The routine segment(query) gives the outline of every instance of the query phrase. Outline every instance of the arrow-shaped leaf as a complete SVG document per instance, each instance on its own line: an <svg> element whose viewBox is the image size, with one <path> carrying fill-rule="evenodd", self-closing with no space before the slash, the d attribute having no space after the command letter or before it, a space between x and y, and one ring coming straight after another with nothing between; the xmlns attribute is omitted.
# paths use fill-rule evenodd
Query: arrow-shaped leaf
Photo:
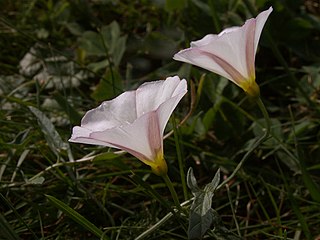
<svg viewBox="0 0 320 240"><path fill-rule="evenodd" d="M220 170L217 171L211 183L207 184L202 191L198 186L196 180L194 176L192 168L190 168L187 175L187 181L188 185L192 192L195 197L190 209L189 223L189 227L188 232L189 239L201 239L203 235L207 232L211 225L213 220L211 212L210 213L212 202L212 198L214 195L215 190L219 183L220 177Z"/></svg>

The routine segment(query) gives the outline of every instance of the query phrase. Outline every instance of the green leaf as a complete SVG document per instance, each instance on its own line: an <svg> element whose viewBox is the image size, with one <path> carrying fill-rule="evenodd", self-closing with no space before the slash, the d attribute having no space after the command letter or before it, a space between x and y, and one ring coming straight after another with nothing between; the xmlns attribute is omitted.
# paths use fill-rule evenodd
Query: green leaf
<svg viewBox="0 0 320 240"><path fill-rule="evenodd" d="M113 98L121 93L123 88L121 75L119 73L116 69L112 68L114 69L108 69L105 74L103 78L102 78L94 91L91 95L91 97L95 99L97 101L102 101Z"/></svg>
<svg viewBox="0 0 320 240"><path fill-rule="evenodd" d="M187 184L191 191L193 195L195 195L199 192L201 192L200 188L198 187L196 179L193 172L193 169L190 167L187 173Z"/></svg>
<svg viewBox="0 0 320 240"><path fill-rule="evenodd" d="M92 31L88 31L84 33L83 34L82 36L79 40L79 47L85 51L86 55L91 56L105 56L106 54L104 50L103 44L100 37L98 33Z"/></svg>
<svg viewBox="0 0 320 240"><path fill-rule="evenodd" d="M171 12L177 10L182 10L185 6L186 8L187 1L185 0L166 0L165 6L165 10L169 12Z"/></svg>
<svg viewBox="0 0 320 240"><path fill-rule="evenodd" d="M202 237L207 231L210 227L212 223L212 217L209 210L202 216L194 212L190 215L189 224L188 235L188 239L201 239Z"/></svg>
<svg viewBox="0 0 320 240"><path fill-rule="evenodd" d="M102 38L104 41L105 46L103 47L107 47L109 51L110 56L112 59L115 66L119 66L120 62L125 51L127 35L121 36L120 25L115 21L112 22L112 23L107 26L102 27L101 32Z"/></svg>
<svg viewBox="0 0 320 240"><path fill-rule="evenodd" d="M87 56L95 56L99 57L103 56L107 59L95 66L95 70L98 70L102 68L110 65L110 62L117 67L119 65L126 48L126 43L127 35L121 36L119 24L115 21L107 26L103 26L97 34L97 32L89 31L85 32L79 40L79 47L84 50Z"/></svg>
<svg viewBox="0 0 320 240"><path fill-rule="evenodd" d="M42 132L43 132L48 144L52 151L56 153L61 150L65 150L69 149L69 144L63 141L59 134L52 123L46 115L38 109L34 107L30 106L29 107L30 111L37 117L38 123L40 127Z"/></svg>
<svg viewBox="0 0 320 240"><path fill-rule="evenodd" d="M196 180L193 174L193 170L190 168L187 175L187 180L188 186L191 190L193 195L195 197L190 209L189 224L188 235L189 239L197 239L201 238L207 231L211 225L213 220L211 212L210 213L212 202L212 198L220 180L220 170L217 171L211 183L207 184L203 190L199 189L197 185Z"/></svg>
<svg viewBox="0 0 320 240"><path fill-rule="evenodd" d="M213 124L213 123L216 117L217 112L219 107L220 107L220 103L216 102L218 103L216 104L206 112L204 116L202 121L205 128L205 133L207 133L211 126L212 128Z"/></svg>
<svg viewBox="0 0 320 240"><path fill-rule="evenodd" d="M103 231L97 227L84 217L77 212L61 201L52 196L48 195L45 195L52 204L56 207L63 212L72 219L79 224L101 239L109 239L108 237L104 235Z"/></svg>
<svg viewBox="0 0 320 240"><path fill-rule="evenodd" d="M215 190L219 184L220 180L220 169L218 169L212 181L210 182L212 183L207 184L204 189L205 192L211 192L212 194L212 196Z"/></svg>
<svg viewBox="0 0 320 240"><path fill-rule="evenodd" d="M233 233L224 226L221 219L219 215L215 210L211 208L212 202L212 198L216 189L219 184L220 180L220 170L219 168L210 184L209 182L202 191L198 186L196 180L194 176L192 168L189 168L187 175L187 180L188 186L191 190L195 197L190 209L189 224L188 235L188 239L201 239L211 226L213 225L215 236L217 236L217 239L232 240L237 240L242 239Z"/></svg>
<svg viewBox="0 0 320 240"><path fill-rule="evenodd" d="M109 59L104 59L101 61L93 62L88 64L87 66L91 71L96 72L97 72L102 69L106 69L108 68L110 64L108 63L110 62Z"/></svg>

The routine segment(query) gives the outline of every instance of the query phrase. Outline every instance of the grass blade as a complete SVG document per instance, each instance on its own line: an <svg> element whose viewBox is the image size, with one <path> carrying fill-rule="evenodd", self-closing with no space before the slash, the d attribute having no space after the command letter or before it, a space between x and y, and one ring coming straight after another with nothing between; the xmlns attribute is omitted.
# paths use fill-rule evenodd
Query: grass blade
<svg viewBox="0 0 320 240"><path fill-rule="evenodd" d="M107 240L110 239L105 236L103 231L97 227L84 217L80 214L61 201L52 196L48 195L45 195L52 204L59 209L76 222L85 228L101 239Z"/></svg>
<svg viewBox="0 0 320 240"><path fill-rule="evenodd" d="M26 229L28 229L33 238L33 239L37 240L38 238L36 234L33 231L26 221L24 221L23 217L18 213L16 208L13 205L9 199L8 199L0 193L0 203L3 204L3 203L9 207L12 211L19 222L22 225L26 227ZM0 228L0 233L2 233L2 228ZM2 206L1 204L0 206Z"/></svg>
<svg viewBox="0 0 320 240"><path fill-rule="evenodd" d="M0 224L1 234L5 239L12 240L20 240L19 236L16 233L12 227L7 221L4 216L0 213Z"/></svg>

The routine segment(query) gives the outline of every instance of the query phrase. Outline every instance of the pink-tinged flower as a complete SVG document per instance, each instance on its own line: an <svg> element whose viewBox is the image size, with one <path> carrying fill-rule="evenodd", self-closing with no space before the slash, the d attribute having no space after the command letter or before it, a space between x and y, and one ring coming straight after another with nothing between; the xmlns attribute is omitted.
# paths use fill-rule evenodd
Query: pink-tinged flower
<svg viewBox="0 0 320 240"><path fill-rule="evenodd" d="M87 112L81 121L81 126L77 126L73 128L72 136L68 141L88 144L101 145L124 150L136 157L144 163L150 166L154 173L158 175L163 175L167 173L167 166L163 154L163 134L167 123L174 109L187 91L187 85L186 80L182 80L177 76L169 77L165 80L144 83L137 90L124 92L113 100L103 102L100 106Z"/></svg>
<svg viewBox="0 0 320 240"><path fill-rule="evenodd" d="M173 59L192 64L216 73L230 80L239 86L249 95L254 97L260 95L259 87L255 81L255 56L259 40L262 30L269 15L273 10L271 6L268 10L262 12L255 18L247 20L243 26L227 28L218 35L211 34L207 35L202 39L191 43L191 47L181 51L174 55Z"/></svg>

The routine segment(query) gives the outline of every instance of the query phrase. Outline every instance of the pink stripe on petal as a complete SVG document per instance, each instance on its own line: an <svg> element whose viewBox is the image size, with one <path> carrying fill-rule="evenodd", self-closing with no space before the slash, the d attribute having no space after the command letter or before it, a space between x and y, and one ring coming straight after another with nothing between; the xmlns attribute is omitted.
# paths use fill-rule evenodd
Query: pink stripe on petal
<svg viewBox="0 0 320 240"><path fill-rule="evenodd" d="M231 79L230 80L240 86L242 81L246 78L245 77L229 63L223 59L211 53L207 52L203 52L202 54L206 55L212 59L229 75L230 75Z"/></svg>
<svg viewBox="0 0 320 240"><path fill-rule="evenodd" d="M255 35L256 21L255 19L250 19L252 20L248 20L246 24L246 28L247 28L245 33L246 35L246 44L245 48L246 52L246 59L247 73L249 78L255 78L255 63L254 65L255 59L255 42L254 44L255 39Z"/></svg>
<svg viewBox="0 0 320 240"><path fill-rule="evenodd" d="M111 141L101 140L97 140L96 136L96 133L91 133L88 138L90 140L99 142L102 143L98 145L102 145L107 146L120 149L129 153L137 158L143 162L146 163L147 160L149 160L149 158L143 154L137 151L130 148L124 146L120 144L115 143ZM90 145L89 141L85 142L82 143L89 143ZM86 139L81 139L84 140Z"/></svg>
<svg viewBox="0 0 320 240"><path fill-rule="evenodd" d="M156 111L153 111L148 114L148 138L150 147L154 155L153 157L155 158L157 153L157 152L162 150L162 138L160 130L159 121L159 119Z"/></svg>
<svg viewBox="0 0 320 240"><path fill-rule="evenodd" d="M145 163L151 160L149 159L144 155L143 154L132 149L127 148L123 146L116 144L111 144L118 148L124 151L129 153L140 160L141 161L148 165L150 164Z"/></svg>

